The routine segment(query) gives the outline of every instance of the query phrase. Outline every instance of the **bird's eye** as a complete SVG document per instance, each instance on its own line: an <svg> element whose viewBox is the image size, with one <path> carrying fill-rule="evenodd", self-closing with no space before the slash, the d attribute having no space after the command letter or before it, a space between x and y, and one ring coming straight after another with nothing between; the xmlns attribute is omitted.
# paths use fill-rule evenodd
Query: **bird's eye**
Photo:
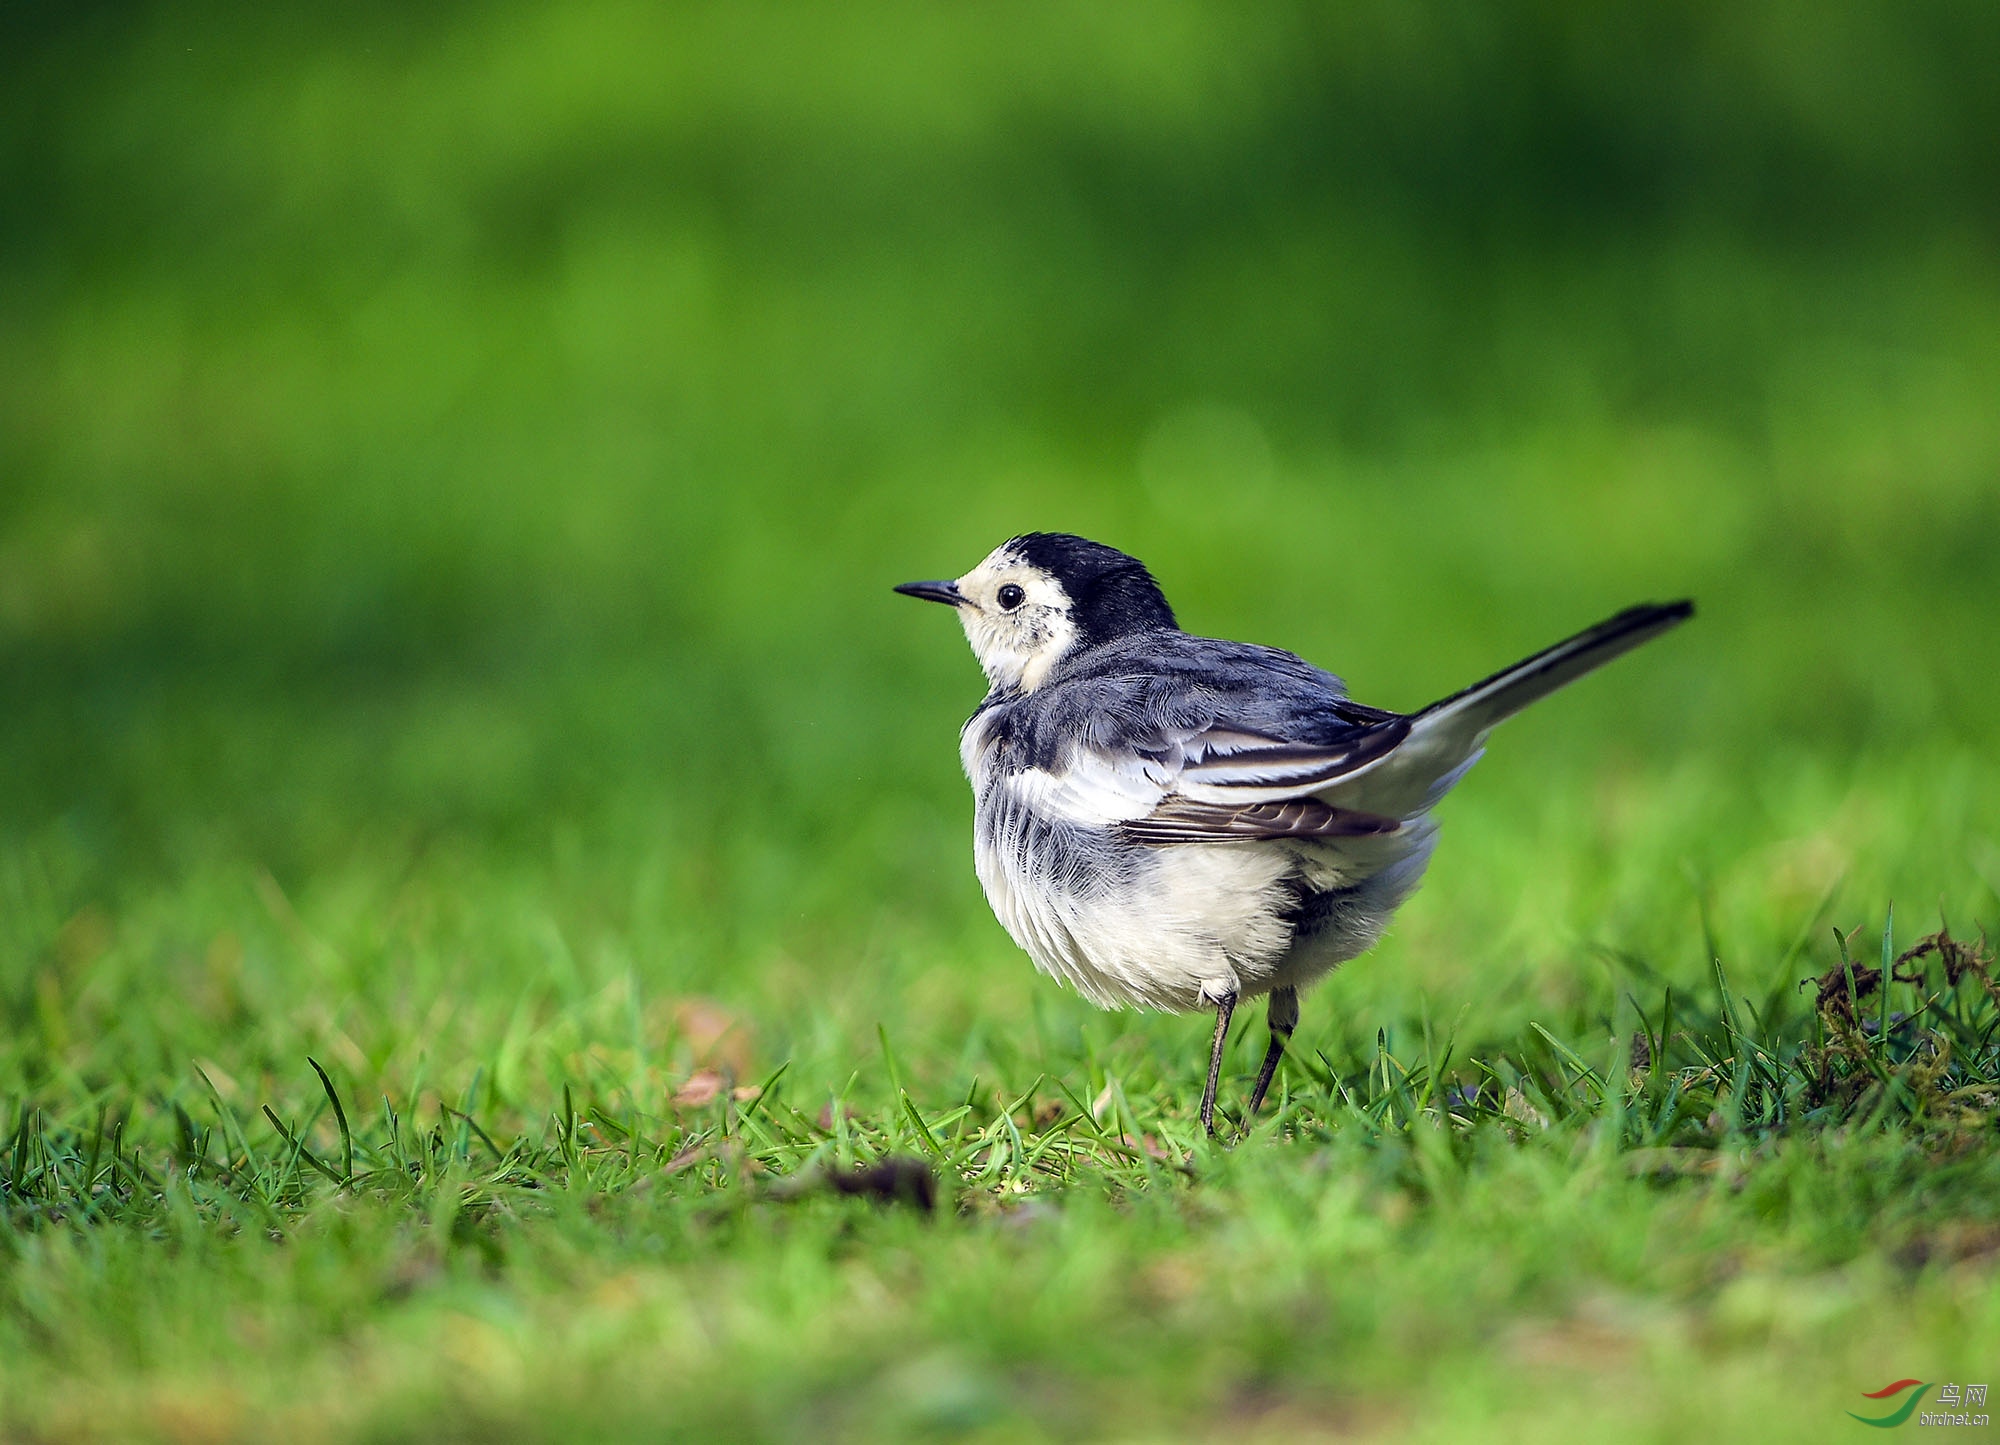
<svg viewBox="0 0 2000 1445"><path fill-rule="evenodd" d="M1025 591L1020 585L1009 583L1001 586L997 593L998 604L1003 610L1010 611L1017 609L1025 600Z"/></svg>

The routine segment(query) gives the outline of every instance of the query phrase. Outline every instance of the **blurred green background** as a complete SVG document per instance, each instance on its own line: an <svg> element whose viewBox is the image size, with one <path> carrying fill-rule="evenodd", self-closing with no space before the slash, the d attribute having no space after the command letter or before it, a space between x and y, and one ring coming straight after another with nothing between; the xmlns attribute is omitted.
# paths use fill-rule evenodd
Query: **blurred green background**
<svg viewBox="0 0 2000 1445"><path fill-rule="evenodd" d="M979 689L954 628L888 593L888 582L960 570L1016 530L1077 529L1147 558L1194 629L1284 644L1342 672L1366 700L1411 707L1632 599L1693 593L1700 625L1512 729L1447 816L1506 876L1473 877L1448 840L1433 886L1390 956L1420 971L1430 929L1480 970L1604 931L1610 857L1539 864L1581 826L1685 896L1679 869L1793 871L1799 900L1858 865L1863 897L1990 903L1964 831L1993 794L2000 531L1999 23L1985 5L1812 7L1461 6L1036 8L492 7L261 13L235 7L28 7L5 49L0 413L0 814L8 863L6 988L21 1012L64 920L173 895L172 915L117 930L134 972L206 968L217 921L184 900L262 871L357 950L412 951L382 914L412 877L466 868L546 924L425 948L409 1001L480 978L583 988L607 970L777 1008L784 1028L935 972L939 1003L1015 1010L1038 983L985 915L970 874L952 733ZM246 978L339 1007L337 982L253 963ZM103 980L67 1046L118 1027L119 984Z"/></svg>
<svg viewBox="0 0 2000 1445"><path fill-rule="evenodd" d="M1299 1043L1335 1058L1430 1016L1472 1040L1605 1015L1620 954L1682 981L1706 978L1700 908L1745 988L1780 990L1826 958L1829 925L1994 916L2000 770L2000 10L1982 3L1547 4L1306 6L8 5L0 42L0 1093L58 1101L188 1095L198 1058L227 1098L311 1100L310 1051L359 1091L455 1098L480 1068L494 1109L534 1118L569 1079L669 1092L695 1061L690 998L739 1021L735 1068L792 1063L799 1095L881 1091L878 1022L927 1102L1109 1059L1134 1097L1186 1113L1205 1025L1097 1014L1034 973L989 916L974 880L954 732L981 689L956 627L888 586L960 571L1013 532L1074 529L1146 558L1192 630L1284 645L1342 673L1366 702L1412 708L1634 600L1692 594L1697 622L1511 725L1450 803L1432 876L1383 946L1309 998ZM139 1355L189 1325L162 1306ZM1455 1308L1456 1264L1423 1287Z"/></svg>
<svg viewBox="0 0 2000 1445"><path fill-rule="evenodd" d="M953 732L980 689L955 628L887 584L960 570L1014 531L1070 528L1144 556L1194 629L1285 645L1342 672L1365 700L1410 708L1634 599L1694 594L1700 623L1513 726L1451 805L1438 869L1390 944L1323 996L1357 1014L1465 1004L1482 1026L1598 986L1593 943L1699 969L1693 899L1705 889L1748 952L1780 948L1839 878L1855 909L1991 906L2000 553L2000 19L1984 4L1579 6L756 7L13 7L0 88L0 756L1 994L17 1025L7 1075L172 1076L189 1050L281 1070L340 1028L374 1067L422 1046L464 1073L518 1008L621 989L716 996L761 1018L770 1046L840 1076L883 1018L941 1072L971 1029L1089 1013L1036 977L989 918L972 879Z"/></svg>

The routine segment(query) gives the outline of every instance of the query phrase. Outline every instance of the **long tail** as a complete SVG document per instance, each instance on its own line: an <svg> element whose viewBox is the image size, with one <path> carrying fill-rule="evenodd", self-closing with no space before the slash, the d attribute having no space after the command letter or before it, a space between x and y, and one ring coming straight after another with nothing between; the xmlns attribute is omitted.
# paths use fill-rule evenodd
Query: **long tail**
<svg viewBox="0 0 2000 1445"><path fill-rule="evenodd" d="M1323 795L1340 806L1395 816L1409 816L1428 807L1447 791L1479 757L1486 734L1500 722L1534 702L1686 620L1695 611L1691 601L1637 605L1411 715L1408 737L1375 767Z"/></svg>
<svg viewBox="0 0 2000 1445"><path fill-rule="evenodd" d="M1412 718L1413 728L1437 729L1468 737L1484 733L1523 708L1684 621L1694 613L1693 602L1682 600L1669 603L1636 605L1422 710Z"/></svg>

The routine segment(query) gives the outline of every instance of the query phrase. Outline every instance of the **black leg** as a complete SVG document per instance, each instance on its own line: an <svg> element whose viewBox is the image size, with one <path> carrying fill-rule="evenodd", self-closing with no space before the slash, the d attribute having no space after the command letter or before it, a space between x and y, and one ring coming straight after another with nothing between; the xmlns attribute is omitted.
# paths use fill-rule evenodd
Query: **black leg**
<svg viewBox="0 0 2000 1445"><path fill-rule="evenodd" d="M1273 990L1268 1006L1269 1044L1248 1108L1248 1117L1253 1119L1260 1108L1284 1051L1286 1042L1296 1025L1299 1014L1296 989L1288 987Z"/></svg>
<svg viewBox="0 0 2000 1445"><path fill-rule="evenodd" d="M1200 1107L1200 1117L1206 1131L1210 1136L1214 1136L1214 1107L1228 1029L1237 999L1232 992L1217 1002L1217 1017L1206 1084Z"/></svg>

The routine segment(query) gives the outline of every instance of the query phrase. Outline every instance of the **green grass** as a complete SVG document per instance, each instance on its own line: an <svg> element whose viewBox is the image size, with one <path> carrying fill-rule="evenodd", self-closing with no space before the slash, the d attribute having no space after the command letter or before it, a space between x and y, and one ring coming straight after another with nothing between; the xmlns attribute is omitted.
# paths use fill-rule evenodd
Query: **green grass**
<svg viewBox="0 0 2000 1445"><path fill-rule="evenodd" d="M2000 906L2000 368L1990 16L1942 4L1849 7L1835 24L1784 12L1411 9L826 13L603 5L272 20L196 8L22 13L0 51L0 1435L33 1440L844 1438L1826 1439L1890 1379L1983 1382L2000 1352L1996 1005L1961 954L1880 967L1941 925L1971 941ZM1695 622L1509 725L1444 809L1438 861L1384 944L1309 995L1273 1109L1231 1148L1198 1137L1202 1020L1097 1013L1032 971L978 895L953 737L979 686L956 629L887 586L962 569L1010 532L1061 526L1146 557L1191 628L1285 645L1342 672L1365 702L1414 707L1642 596L1696 596ZM832 1182L890 1155L930 1161L938 1208L843 1195ZM1261 1016L1245 1010L1222 1094L1233 1115L1262 1051Z"/></svg>

